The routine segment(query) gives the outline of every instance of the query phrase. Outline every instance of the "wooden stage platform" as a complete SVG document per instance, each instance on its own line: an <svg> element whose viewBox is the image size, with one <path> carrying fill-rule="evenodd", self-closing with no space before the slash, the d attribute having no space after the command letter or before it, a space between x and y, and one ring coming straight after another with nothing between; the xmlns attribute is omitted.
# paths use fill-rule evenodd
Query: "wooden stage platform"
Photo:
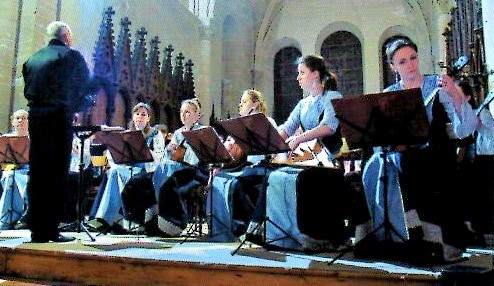
<svg viewBox="0 0 494 286"><path fill-rule="evenodd" d="M258 285L266 286L289 285L492 285L492 250L471 250L464 261L454 264L418 268L396 263L354 259L350 253L328 267L327 263L334 254L307 255L298 253L268 251L258 247L247 247L234 257L230 253L238 244L203 242L188 242L181 244L180 240L170 239L149 238L141 236L120 236L112 235L98 236L95 243L90 241L85 233L74 234L79 240L67 243L48 243L42 244L30 243L29 231L0 231L0 245L1 275L10 279L27 279L31 281L50 281L73 284L140 285Z"/></svg>

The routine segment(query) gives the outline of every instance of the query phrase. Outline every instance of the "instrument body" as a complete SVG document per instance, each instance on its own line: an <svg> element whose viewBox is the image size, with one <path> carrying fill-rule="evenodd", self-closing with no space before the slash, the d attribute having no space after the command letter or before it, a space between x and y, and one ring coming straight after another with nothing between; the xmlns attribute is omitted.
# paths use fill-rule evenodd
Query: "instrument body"
<svg viewBox="0 0 494 286"><path fill-rule="evenodd" d="M174 161L181 162L185 161L184 160L185 155L186 151L186 147L182 144L181 144L171 151L170 155L170 159Z"/></svg>
<svg viewBox="0 0 494 286"><path fill-rule="evenodd" d="M306 166L336 167L331 161L329 157L329 153L321 143L317 139L313 139L313 140L301 143L295 150L290 152L287 154L278 154L273 158L272 163L305 166Z"/></svg>

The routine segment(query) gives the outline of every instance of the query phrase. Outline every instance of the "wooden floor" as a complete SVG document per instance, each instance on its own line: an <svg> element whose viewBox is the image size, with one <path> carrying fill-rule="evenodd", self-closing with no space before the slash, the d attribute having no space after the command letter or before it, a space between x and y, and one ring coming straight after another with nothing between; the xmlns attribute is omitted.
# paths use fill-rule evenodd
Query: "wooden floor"
<svg viewBox="0 0 494 286"><path fill-rule="evenodd" d="M360 262L346 258L351 264L341 262L327 266L328 256L310 256L280 252L269 252L259 248L247 248L234 257L228 257L235 244L207 243L188 242L180 245L175 240L149 240L137 237L99 237L100 243L90 243L84 238L72 243L50 243L42 244L28 243L29 239L11 234L0 242L1 276L12 278L8 280L25 279L32 281L40 281L40 285L46 285L44 281L54 281L71 284L142 285L258 285L266 286L285 285L478 285L488 283L492 266L492 255L474 255L460 264L433 267L424 269L409 268L398 265L380 268L386 263L362 261L362 266L358 266ZM12 285L37 285L35 284L8 284ZM375 266L369 268L364 263Z"/></svg>

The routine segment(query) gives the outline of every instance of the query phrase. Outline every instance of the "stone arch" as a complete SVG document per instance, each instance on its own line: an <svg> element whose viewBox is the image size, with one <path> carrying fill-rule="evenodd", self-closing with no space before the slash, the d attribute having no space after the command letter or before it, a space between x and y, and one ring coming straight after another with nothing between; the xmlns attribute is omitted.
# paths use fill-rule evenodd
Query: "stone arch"
<svg viewBox="0 0 494 286"><path fill-rule="evenodd" d="M322 45L325 40L332 34L336 32L343 31L349 32L355 36L359 41L362 47L365 41L364 35L360 28L353 24L349 22L343 21L336 21L338 22L333 22L329 24L320 31L317 37L315 44L315 51L321 51Z"/></svg>

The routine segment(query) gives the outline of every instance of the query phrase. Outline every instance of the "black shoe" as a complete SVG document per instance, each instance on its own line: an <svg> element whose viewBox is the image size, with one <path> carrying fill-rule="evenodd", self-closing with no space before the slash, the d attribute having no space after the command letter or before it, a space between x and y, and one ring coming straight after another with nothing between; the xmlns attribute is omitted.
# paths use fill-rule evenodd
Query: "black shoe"
<svg viewBox="0 0 494 286"><path fill-rule="evenodd" d="M114 223L111 227L111 233L117 235L121 235L130 233L124 228L124 227L117 223Z"/></svg>
<svg viewBox="0 0 494 286"><path fill-rule="evenodd" d="M28 226L26 222L25 222L20 221L16 223L13 228L15 230L28 229Z"/></svg>
<svg viewBox="0 0 494 286"><path fill-rule="evenodd" d="M47 237L43 236L31 235L31 243L45 243L49 242L50 239Z"/></svg>
<svg viewBox="0 0 494 286"><path fill-rule="evenodd" d="M144 223L144 231L147 236L159 236L159 237L163 236L164 232L161 231L158 226L158 220L156 215L153 219Z"/></svg>
<svg viewBox="0 0 494 286"><path fill-rule="evenodd" d="M253 243L257 245L262 246L266 245L266 244L262 236L258 234L246 233L245 234L245 240Z"/></svg>
<svg viewBox="0 0 494 286"><path fill-rule="evenodd" d="M50 241L60 243L65 242L69 242L75 240L75 237L67 236L65 236L59 233L58 233L54 235L31 235L31 243L46 243Z"/></svg>
<svg viewBox="0 0 494 286"><path fill-rule="evenodd" d="M54 237L50 238L50 241L61 243L66 242L74 241L75 239L75 237L69 236L65 236L61 234L58 234Z"/></svg>

